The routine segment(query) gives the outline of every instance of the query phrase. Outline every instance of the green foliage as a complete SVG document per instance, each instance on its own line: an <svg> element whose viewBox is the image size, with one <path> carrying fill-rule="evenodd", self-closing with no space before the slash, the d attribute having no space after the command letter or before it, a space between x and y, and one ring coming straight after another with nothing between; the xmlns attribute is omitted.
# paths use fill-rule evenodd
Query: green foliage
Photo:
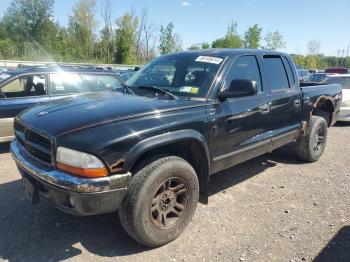
<svg viewBox="0 0 350 262"><path fill-rule="evenodd" d="M7 10L2 20L1 26L0 35L4 35L14 43L18 56L27 56L28 42L33 43L32 46L35 46L41 50L49 48L52 41L52 35L49 33L53 24L51 20L53 16L53 8L54 0L13 0Z"/></svg>
<svg viewBox="0 0 350 262"><path fill-rule="evenodd" d="M95 38L94 32L96 28L95 9L96 4L95 0L79 0L75 5L73 9L73 14L69 18L68 35L69 33L69 42L71 49L71 54L74 59L78 61L83 60L87 61L92 57L94 48Z"/></svg>
<svg viewBox="0 0 350 262"><path fill-rule="evenodd" d="M107 27L106 27L102 29L101 34L101 39L95 46L95 53L101 60L106 62L107 63L113 63L112 56L114 52L114 41L113 36L114 38L112 31Z"/></svg>
<svg viewBox="0 0 350 262"><path fill-rule="evenodd" d="M196 50L201 49L200 45L196 44L192 44L188 49L189 50Z"/></svg>
<svg viewBox="0 0 350 262"><path fill-rule="evenodd" d="M204 49L209 49L210 48L210 44L206 42L204 42L201 44L201 48Z"/></svg>
<svg viewBox="0 0 350 262"><path fill-rule="evenodd" d="M312 69L316 69L317 67L317 57L313 55L308 55L305 60L305 68Z"/></svg>
<svg viewBox="0 0 350 262"><path fill-rule="evenodd" d="M41 37L42 33L47 29L47 26L51 23L51 18L53 15L53 8L54 0L13 0L7 10L5 15L3 19L3 23L8 35L12 40L23 41L34 41L38 42L42 40Z"/></svg>
<svg viewBox="0 0 350 262"><path fill-rule="evenodd" d="M218 40L213 41L212 46L214 48L239 48L243 47L243 41L239 35L238 34L237 29L238 25L237 23L232 21L229 25L227 29L227 33L226 33L225 37L217 39Z"/></svg>
<svg viewBox="0 0 350 262"><path fill-rule="evenodd" d="M275 32L268 32L265 37L265 40L266 44L265 48L269 50L275 50L282 49L286 47L286 43L285 42L282 34L278 31L273 31Z"/></svg>
<svg viewBox="0 0 350 262"><path fill-rule="evenodd" d="M332 67L336 67L340 66L345 67L350 67L350 57L342 58L340 58L332 56L327 57L320 54L316 55L306 55L308 56L298 55L292 54L291 56L296 64L300 65L305 68L310 69L324 69Z"/></svg>
<svg viewBox="0 0 350 262"><path fill-rule="evenodd" d="M134 52L134 48L136 40L136 36L138 27L138 19L131 14L127 12L125 15L117 19L116 24L117 24L116 37L116 48L117 50L115 56L115 62L122 64L124 63L129 64L134 64L137 62L136 53Z"/></svg>
<svg viewBox="0 0 350 262"><path fill-rule="evenodd" d="M158 49L161 55L163 55L171 53L175 51L176 47L176 45L174 33L174 27L173 23L169 23L165 28L163 25L160 27L160 33L159 44Z"/></svg>
<svg viewBox="0 0 350 262"><path fill-rule="evenodd" d="M4 39L0 39L0 57L4 59L11 59L15 54L14 55L15 50L14 46L14 42L13 42L8 38Z"/></svg>
<svg viewBox="0 0 350 262"><path fill-rule="evenodd" d="M294 63L303 67L305 67L305 57L301 55L292 55L292 57L294 61Z"/></svg>
<svg viewBox="0 0 350 262"><path fill-rule="evenodd" d="M260 44L262 36L261 37L262 32L262 28L256 24L252 26L248 28L249 29L245 32L244 39L244 47L247 48L254 48L256 49L260 47Z"/></svg>
<svg viewBox="0 0 350 262"><path fill-rule="evenodd" d="M190 50L194 50L205 49L209 49L210 47L209 43L205 42L197 44L193 44L187 49Z"/></svg>
<svg viewBox="0 0 350 262"><path fill-rule="evenodd" d="M158 33L159 29L156 23L147 16L147 11L143 11L138 17L128 12L113 22L112 13L112 0L105 0L101 12L104 24L97 38L96 0L76 0L72 13L69 17L68 27L63 27L53 21L53 15L54 0L12 0L3 17L0 17L0 59L14 59L71 62L125 63L132 64L148 61L157 55L157 49L161 55L182 50L181 36L174 32L174 24L170 23L160 27L159 38ZM211 45L205 42L192 45L188 49L227 48L259 48L264 39L264 48L275 50L285 48L286 43L280 31L268 32L263 38L262 33L263 29L256 24L249 27L241 37L238 32L238 23L231 21L228 26L226 33L223 37L216 39ZM307 44L308 56L292 55L296 63L306 68L313 69L321 69L339 66L350 67L350 57L341 58L333 57L326 57L320 54L320 41L312 40Z"/></svg>

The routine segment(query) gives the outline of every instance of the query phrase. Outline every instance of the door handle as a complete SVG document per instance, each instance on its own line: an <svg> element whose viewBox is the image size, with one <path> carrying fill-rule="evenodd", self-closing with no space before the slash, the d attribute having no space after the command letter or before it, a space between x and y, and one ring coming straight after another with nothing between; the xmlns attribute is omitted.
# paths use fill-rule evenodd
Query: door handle
<svg viewBox="0 0 350 262"><path fill-rule="evenodd" d="M262 112L266 113L270 111L270 107L269 104L265 104L259 107L259 108Z"/></svg>
<svg viewBox="0 0 350 262"><path fill-rule="evenodd" d="M299 106L301 103L302 102L298 99L296 99L295 101L294 99L294 104L295 106Z"/></svg>

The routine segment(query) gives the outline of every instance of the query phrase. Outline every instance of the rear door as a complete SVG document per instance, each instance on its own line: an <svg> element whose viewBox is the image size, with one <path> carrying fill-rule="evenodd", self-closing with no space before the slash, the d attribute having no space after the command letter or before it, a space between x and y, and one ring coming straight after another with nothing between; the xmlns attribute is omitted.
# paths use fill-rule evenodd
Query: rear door
<svg viewBox="0 0 350 262"><path fill-rule="evenodd" d="M263 56L263 75L265 82L268 87L268 92L271 115L270 114L269 132L274 141L277 139L282 138L286 135L300 128L301 123L302 109L301 92L298 84L297 77L292 69L291 62L287 57L273 55Z"/></svg>
<svg viewBox="0 0 350 262"><path fill-rule="evenodd" d="M46 75L42 74L32 74L28 75L24 75L12 80L1 87L2 95L3 95L0 99L0 139L13 136L13 120L15 116L24 110L29 108L39 103L45 102L49 101L47 90L47 79Z"/></svg>

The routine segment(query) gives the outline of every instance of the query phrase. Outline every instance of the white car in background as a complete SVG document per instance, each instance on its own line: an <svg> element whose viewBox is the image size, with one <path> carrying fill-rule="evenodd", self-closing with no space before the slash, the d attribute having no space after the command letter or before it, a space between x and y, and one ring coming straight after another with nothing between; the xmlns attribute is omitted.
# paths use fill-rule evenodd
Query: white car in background
<svg viewBox="0 0 350 262"><path fill-rule="evenodd" d="M342 102L340 110L340 113L338 121L343 121L350 122L350 74L339 74L335 75L332 75L327 78L323 83L324 84L341 84L342 86Z"/></svg>

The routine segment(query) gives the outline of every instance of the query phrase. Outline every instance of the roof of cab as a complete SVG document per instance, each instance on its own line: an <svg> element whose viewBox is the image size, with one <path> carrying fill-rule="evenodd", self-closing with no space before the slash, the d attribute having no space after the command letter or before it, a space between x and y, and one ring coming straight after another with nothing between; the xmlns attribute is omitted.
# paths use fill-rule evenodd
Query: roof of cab
<svg viewBox="0 0 350 262"><path fill-rule="evenodd" d="M75 73L79 72L92 73L105 73L116 74L111 70L105 70L102 68L97 67L93 66L76 66L60 65L56 65L52 65L30 66L26 66L18 68L14 70L8 71L6 71L6 74L13 75L18 75L32 73L46 73L67 72L71 72Z"/></svg>

